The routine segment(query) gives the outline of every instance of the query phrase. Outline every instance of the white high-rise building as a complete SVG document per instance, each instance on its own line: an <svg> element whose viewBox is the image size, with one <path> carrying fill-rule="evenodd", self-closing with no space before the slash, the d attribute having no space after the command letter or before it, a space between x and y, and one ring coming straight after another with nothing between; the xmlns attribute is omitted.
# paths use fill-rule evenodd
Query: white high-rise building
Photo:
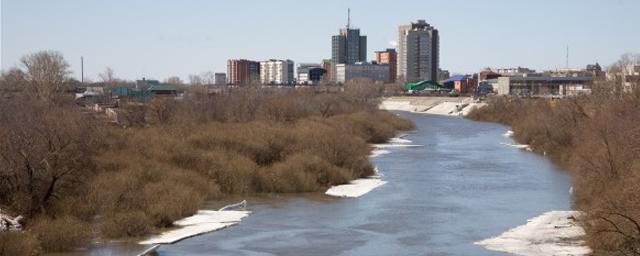
<svg viewBox="0 0 640 256"><path fill-rule="evenodd" d="M260 64L260 80L262 84L294 84L294 62L291 60L278 60L272 59L267 61L262 61Z"/></svg>
<svg viewBox="0 0 640 256"><path fill-rule="evenodd" d="M415 23L407 25L403 25L399 27L397 74L398 79L403 79L407 82L414 82L426 80L437 81L438 77L439 61L439 31L430 25L424 20L419 20Z"/></svg>

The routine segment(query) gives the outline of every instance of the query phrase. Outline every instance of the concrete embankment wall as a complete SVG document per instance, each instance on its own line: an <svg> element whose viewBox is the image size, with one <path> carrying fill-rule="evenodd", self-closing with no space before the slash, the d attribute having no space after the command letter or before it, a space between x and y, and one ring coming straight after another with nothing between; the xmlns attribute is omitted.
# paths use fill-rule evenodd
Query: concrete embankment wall
<svg viewBox="0 0 640 256"><path fill-rule="evenodd" d="M407 111L417 113L434 114L439 115L462 116L466 115L474 108L481 107L485 105L484 103L475 102L472 98L460 97L461 98L445 97L390 97L388 98L384 98L380 106L380 109L402 111Z"/></svg>

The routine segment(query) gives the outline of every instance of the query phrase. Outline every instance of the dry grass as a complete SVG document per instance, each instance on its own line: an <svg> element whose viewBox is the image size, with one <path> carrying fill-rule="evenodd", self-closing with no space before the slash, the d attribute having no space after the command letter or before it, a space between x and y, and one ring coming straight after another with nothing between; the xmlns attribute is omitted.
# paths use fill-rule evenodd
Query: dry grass
<svg viewBox="0 0 640 256"><path fill-rule="evenodd" d="M91 226L87 223L70 216L60 216L60 217L53 219L46 217L37 218L30 226L29 231L35 235L40 243L40 245L46 252L60 252L72 250L85 245L90 239L92 235Z"/></svg>
<svg viewBox="0 0 640 256"><path fill-rule="evenodd" d="M9 233L2 232L0 235L0 255L13 256L33 256L41 254L41 250L39 242L36 237L31 234L27 232L7 232Z"/></svg>

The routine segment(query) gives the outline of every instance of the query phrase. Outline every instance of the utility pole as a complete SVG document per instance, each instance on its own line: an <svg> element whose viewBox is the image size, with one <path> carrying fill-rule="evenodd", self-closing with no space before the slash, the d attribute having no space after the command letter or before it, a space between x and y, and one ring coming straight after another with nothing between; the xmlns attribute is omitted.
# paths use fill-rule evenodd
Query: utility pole
<svg viewBox="0 0 640 256"><path fill-rule="evenodd" d="M569 47L567 44L566 51L566 68L568 71L569 67Z"/></svg>
<svg viewBox="0 0 640 256"><path fill-rule="evenodd" d="M83 56L81 56L81 84L85 85L84 84L84 63Z"/></svg>

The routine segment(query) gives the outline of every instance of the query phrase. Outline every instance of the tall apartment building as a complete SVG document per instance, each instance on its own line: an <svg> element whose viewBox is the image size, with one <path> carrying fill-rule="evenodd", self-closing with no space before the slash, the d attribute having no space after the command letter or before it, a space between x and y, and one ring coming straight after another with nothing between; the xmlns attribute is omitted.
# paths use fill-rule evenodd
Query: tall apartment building
<svg viewBox="0 0 640 256"><path fill-rule="evenodd" d="M259 62L243 59L231 59L233 60L228 60L227 65L228 83L231 85L245 85L259 82L260 74L260 64Z"/></svg>
<svg viewBox="0 0 640 256"><path fill-rule="evenodd" d="M406 25L399 26L398 55L397 74L398 78L404 79L408 82L415 82L425 80L437 81L438 77L439 59L439 31L433 27L424 20L418 20L417 22Z"/></svg>
<svg viewBox="0 0 640 256"><path fill-rule="evenodd" d="M267 61L262 61L260 64L260 82L263 84L294 84L294 62L291 60L278 60L272 59Z"/></svg>
<svg viewBox="0 0 640 256"><path fill-rule="evenodd" d="M397 53L395 49L391 48L390 48L383 51L377 51L376 54L376 62L379 64L385 64L389 65L389 83L394 83L396 82L397 72Z"/></svg>
<svg viewBox="0 0 640 256"><path fill-rule="evenodd" d="M367 42L367 37L363 35L360 35L360 29L351 28L350 23L350 13L349 16L349 20L345 28L340 29L339 34L332 36L332 61L334 72L336 66L339 64L354 64L357 62L366 62Z"/></svg>

